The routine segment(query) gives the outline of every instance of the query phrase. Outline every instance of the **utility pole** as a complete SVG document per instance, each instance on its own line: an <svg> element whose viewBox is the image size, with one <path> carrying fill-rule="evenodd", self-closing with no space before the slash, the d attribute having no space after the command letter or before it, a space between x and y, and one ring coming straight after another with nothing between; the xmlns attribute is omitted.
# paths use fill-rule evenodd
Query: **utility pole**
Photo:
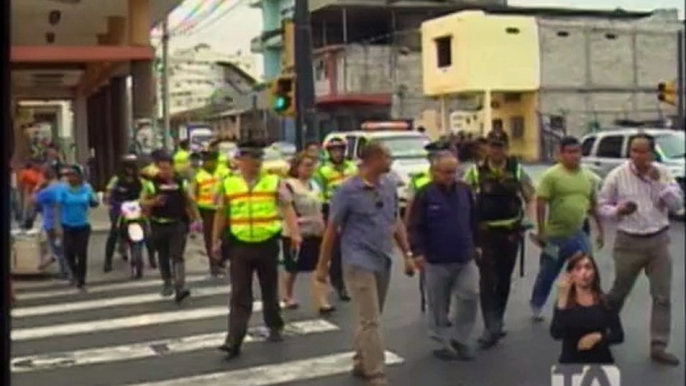
<svg viewBox="0 0 686 386"><path fill-rule="evenodd" d="M163 120L163 148L168 151L171 142L170 137L170 125L169 102L169 38L170 40L169 31L168 15L163 22L162 47L162 65L161 88L161 97Z"/></svg>
<svg viewBox="0 0 686 386"><path fill-rule="evenodd" d="M684 56L685 47L684 30L678 32L677 43L677 116L678 121L674 126L681 130L686 130L686 101L684 97L686 96L685 82L686 72Z"/></svg>
<svg viewBox="0 0 686 386"><path fill-rule="evenodd" d="M310 18L308 0L295 0L294 15L295 36L294 37L296 88L296 145L299 151L304 148L306 136L313 136L316 132L314 129L314 84L312 64L312 55L310 23Z"/></svg>
<svg viewBox="0 0 686 386"><path fill-rule="evenodd" d="M247 134L248 134L248 140L253 140L253 133L259 125L260 120L258 113L258 97L257 93L253 90L252 97L252 109L251 107L252 122ZM267 134L269 133L264 133Z"/></svg>

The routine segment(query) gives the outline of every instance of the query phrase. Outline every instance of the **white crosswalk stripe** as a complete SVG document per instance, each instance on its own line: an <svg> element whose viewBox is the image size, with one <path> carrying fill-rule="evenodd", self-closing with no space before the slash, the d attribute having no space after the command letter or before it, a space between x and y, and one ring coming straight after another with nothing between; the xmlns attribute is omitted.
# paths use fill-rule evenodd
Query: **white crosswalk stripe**
<svg viewBox="0 0 686 386"><path fill-rule="evenodd" d="M348 373L352 367L351 354L340 343L341 328L328 320L310 317L297 311L286 312L285 342L276 345L265 342L268 331L265 327L251 327L245 340L244 357L277 350L268 363L262 362L249 366L224 362L217 348L225 339L228 310L226 306L230 286L198 276L189 278L192 295L187 303L177 308L170 299L165 299L158 294L159 281L148 281L94 284L85 295L58 288L32 288L18 295L18 307L12 310L14 328L12 334L14 356L11 363L13 385L30 386L49 381L52 386L72 385L89 386L102 385L104 379L110 386L172 386L190 384L201 386L264 386L321 379L325 385L327 377ZM404 360L394 352L386 352L386 360L389 365L400 365ZM196 362L199 354L217 358L216 363ZM263 303L254 301L253 313L262 313ZM262 315L254 315L252 324L260 320ZM291 342L300 349L290 350Z"/></svg>

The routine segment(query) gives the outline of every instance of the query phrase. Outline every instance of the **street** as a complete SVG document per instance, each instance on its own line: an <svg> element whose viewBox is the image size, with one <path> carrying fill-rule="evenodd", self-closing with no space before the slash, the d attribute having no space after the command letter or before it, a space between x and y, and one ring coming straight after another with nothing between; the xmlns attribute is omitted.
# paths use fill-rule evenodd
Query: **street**
<svg viewBox="0 0 686 386"><path fill-rule="evenodd" d="M156 273L150 272L142 282L129 282L122 262L114 279L100 274L104 236L97 235L92 242L91 270L93 281L87 294L77 294L63 284L19 282L19 305L13 312L13 384L19 386L47 384L54 386L136 385L141 386L203 385L248 386L284 384L314 386L343 386L364 384L350 376L350 353L353 321L350 304L339 304L339 312L327 319L321 319L310 306L309 277L302 277L298 283L299 310L283 312L289 324L286 341L278 344L264 342L261 336L261 304L256 300L252 324L256 327L244 349L244 356L229 364L216 349L225 335L228 285L208 278L201 257L193 251L189 282L195 296L181 307L159 297L159 284ZM430 385L434 386L483 385L545 386L550 384L550 368L559 353L559 344L550 338L547 322L535 325L530 321L527 302L537 267L537 251L530 243L526 248L527 256L526 275L521 279L517 275L506 320L508 335L497 348L479 354L474 362L440 362L431 355L432 345L426 336L425 324L419 309L418 279L403 277L400 264L396 264L383 324L390 365L388 371L391 383L400 386ZM622 317L626 335L625 343L615 348L614 353L622 373L622 386L683 384L684 367L668 368L654 365L648 359L648 327L650 302L647 281L642 277L629 299ZM682 223L675 223L671 231L674 262L672 350L684 360L684 231ZM612 265L607 247L599 255L604 289L611 285ZM546 315L551 316L550 300Z"/></svg>

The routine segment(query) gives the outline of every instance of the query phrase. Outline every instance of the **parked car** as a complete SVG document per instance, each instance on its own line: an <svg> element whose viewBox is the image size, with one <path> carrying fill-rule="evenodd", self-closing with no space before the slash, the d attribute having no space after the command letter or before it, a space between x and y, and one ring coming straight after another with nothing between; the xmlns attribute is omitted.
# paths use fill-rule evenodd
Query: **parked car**
<svg viewBox="0 0 686 386"><path fill-rule="evenodd" d="M645 133L655 138L655 160L665 165L680 185L683 192L686 192L686 178L685 174L686 164L686 148L684 132L667 129L639 128L614 128L587 135L581 139L582 158L582 164L604 179L613 169L624 162L629 156L628 142L631 137L640 133ZM678 216L683 217L684 211L678 214Z"/></svg>

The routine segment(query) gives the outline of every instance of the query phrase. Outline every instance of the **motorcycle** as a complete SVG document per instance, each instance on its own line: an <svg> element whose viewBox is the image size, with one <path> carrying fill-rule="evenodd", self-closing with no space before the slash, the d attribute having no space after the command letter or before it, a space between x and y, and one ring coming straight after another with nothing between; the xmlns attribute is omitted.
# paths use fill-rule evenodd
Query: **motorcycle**
<svg viewBox="0 0 686 386"><path fill-rule="evenodd" d="M145 241L144 219L141 204L137 201L129 201L122 203L120 219L123 239L130 250L130 255L131 277L135 279L142 278L144 269L143 256L143 252Z"/></svg>

